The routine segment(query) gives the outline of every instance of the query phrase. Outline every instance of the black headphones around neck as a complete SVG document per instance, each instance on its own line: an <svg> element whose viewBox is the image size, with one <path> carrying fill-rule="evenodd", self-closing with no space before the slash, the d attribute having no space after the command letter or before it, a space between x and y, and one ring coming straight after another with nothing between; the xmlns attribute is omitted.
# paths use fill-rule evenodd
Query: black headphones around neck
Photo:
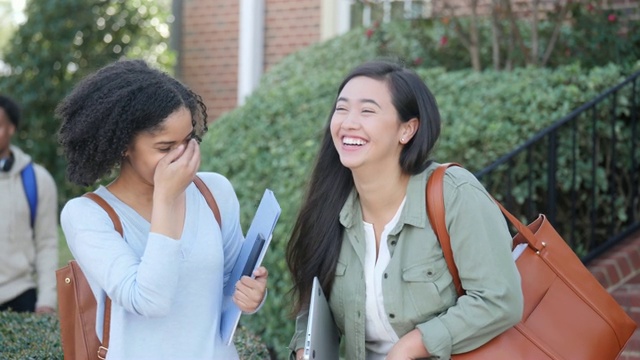
<svg viewBox="0 0 640 360"><path fill-rule="evenodd" d="M0 170L4 172L9 172L11 169L14 163L14 159L13 154L10 154L9 157L0 159Z"/></svg>

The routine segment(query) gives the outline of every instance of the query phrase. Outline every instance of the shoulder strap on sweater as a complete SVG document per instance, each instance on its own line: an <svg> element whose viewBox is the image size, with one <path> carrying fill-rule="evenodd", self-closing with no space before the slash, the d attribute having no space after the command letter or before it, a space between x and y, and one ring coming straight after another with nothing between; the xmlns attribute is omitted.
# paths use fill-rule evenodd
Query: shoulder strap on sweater
<svg viewBox="0 0 640 360"><path fill-rule="evenodd" d="M98 351L98 357L102 359L106 358L106 354L109 346L110 324L111 306L111 299L106 295L105 302L105 306L103 322L103 331L102 344ZM82 196L89 198L95 202L106 211L114 225L115 230L123 237L123 228L119 217L115 211L102 197L97 194L89 191Z"/></svg>
<svg viewBox="0 0 640 360"><path fill-rule="evenodd" d="M209 207L210 207L220 227L222 227L221 218L220 212L216 201L211 192L204 182L197 174L194 178L194 182L196 186L205 198Z"/></svg>
<svg viewBox="0 0 640 360"><path fill-rule="evenodd" d="M439 241L449 270L453 278L458 296L464 295L464 291L462 287L457 268L455 264L451 247L450 238L446 225L445 215L444 196L443 192L444 188L443 182L445 173L448 168L454 166L461 166L456 163L444 163L439 166L431 175L428 181L425 194L426 198L427 213L432 227Z"/></svg>

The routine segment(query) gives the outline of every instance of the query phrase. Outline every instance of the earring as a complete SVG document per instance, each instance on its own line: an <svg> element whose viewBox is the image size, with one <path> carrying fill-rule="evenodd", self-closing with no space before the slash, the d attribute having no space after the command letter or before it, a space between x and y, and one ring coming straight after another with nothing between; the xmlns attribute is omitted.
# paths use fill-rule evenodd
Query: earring
<svg viewBox="0 0 640 360"><path fill-rule="evenodd" d="M405 144L405 138L401 138L401 143L404 144Z"/></svg>

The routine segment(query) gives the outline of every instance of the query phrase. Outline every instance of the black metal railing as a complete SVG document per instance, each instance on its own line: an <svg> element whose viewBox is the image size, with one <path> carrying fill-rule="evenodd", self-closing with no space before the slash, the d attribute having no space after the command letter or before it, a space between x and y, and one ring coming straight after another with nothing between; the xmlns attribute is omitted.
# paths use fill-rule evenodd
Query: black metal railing
<svg viewBox="0 0 640 360"><path fill-rule="evenodd" d="M495 197L525 222L534 218L542 211L558 231L585 263L593 259L640 228L640 152L638 127L640 106L639 93L640 71L609 89L534 136L522 145L475 174Z"/></svg>

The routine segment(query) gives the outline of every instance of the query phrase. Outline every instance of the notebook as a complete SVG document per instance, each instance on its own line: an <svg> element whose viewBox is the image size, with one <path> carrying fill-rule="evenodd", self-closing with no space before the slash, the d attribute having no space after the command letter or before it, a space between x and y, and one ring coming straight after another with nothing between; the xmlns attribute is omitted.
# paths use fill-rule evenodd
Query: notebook
<svg viewBox="0 0 640 360"><path fill-rule="evenodd" d="M265 191L248 230L241 249L228 281L223 290L224 297L223 300L220 327L222 342L229 346L233 341L233 336L238 325L242 312L233 301L232 297L234 293L236 284L243 275L252 276L253 271L259 267L265 255L271 241L273 232L281 211L279 204L273 192L269 189L265 189Z"/></svg>
<svg viewBox="0 0 640 360"><path fill-rule="evenodd" d="M314 277L310 302L306 338L303 358L306 360L331 360L339 358L340 333L335 323L327 300L323 292L318 278Z"/></svg>

